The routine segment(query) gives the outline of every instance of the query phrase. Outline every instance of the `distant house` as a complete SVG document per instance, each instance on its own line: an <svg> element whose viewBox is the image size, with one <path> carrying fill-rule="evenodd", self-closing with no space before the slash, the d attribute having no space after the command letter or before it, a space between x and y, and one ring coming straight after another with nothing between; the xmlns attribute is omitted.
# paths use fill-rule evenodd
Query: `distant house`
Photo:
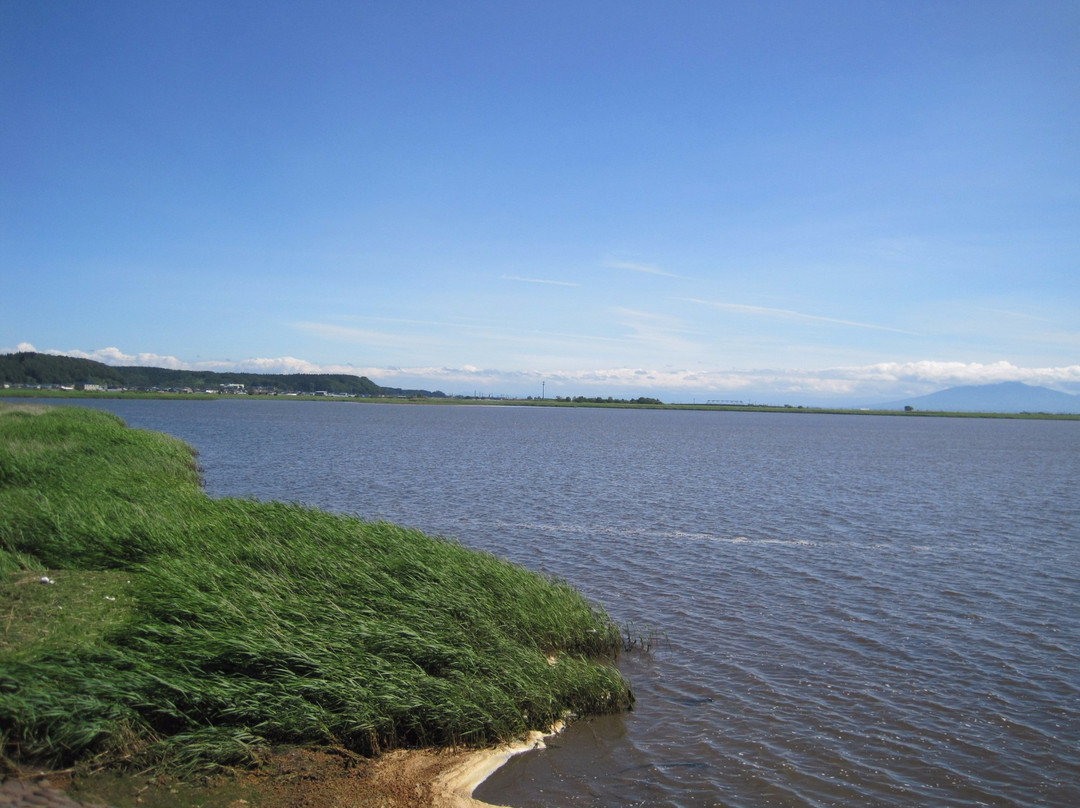
<svg viewBox="0 0 1080 808"><path fill-rule="evenodd" d="M245 385L240 383L225 383L220 385L221 392L228 394L245 394Z"/></svg>

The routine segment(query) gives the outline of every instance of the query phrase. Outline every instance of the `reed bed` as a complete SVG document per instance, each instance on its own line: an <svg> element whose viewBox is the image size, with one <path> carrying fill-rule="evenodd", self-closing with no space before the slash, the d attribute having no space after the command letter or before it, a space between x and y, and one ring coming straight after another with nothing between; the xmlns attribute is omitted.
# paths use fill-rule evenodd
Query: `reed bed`
<svg viewBox="0 0 1080 808"><path fill-rule="evenodd" d="M611 663L623 642L619 627L569 585L458 544L387 523L369 522L294 505L207 497L190 446L161 434L129 429L114 415L72 408L27 411L4 405L0 410L0 606L9 618L0 641L0 742L7 760L57 766L92 760L100 764L200 766L251 764L272 744L338 745L365 755L400 746L490 743L554 723L566 713L591 714L629 709L633 694Z"/></svg>

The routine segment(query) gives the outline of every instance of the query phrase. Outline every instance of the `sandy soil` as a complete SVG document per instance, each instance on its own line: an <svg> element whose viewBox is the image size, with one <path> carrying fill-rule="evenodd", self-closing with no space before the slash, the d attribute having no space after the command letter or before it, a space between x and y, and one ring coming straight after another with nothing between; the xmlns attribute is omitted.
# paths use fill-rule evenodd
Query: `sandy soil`
<svg viewBox="0 0 1080 808"><path fill-rule="evenodd" d="M259 769L192 785L167 779L103 774L74 778L68 773L38 773L24 772L0 786L0 808L30 808L36 806L74 808L78 804L124 808L492 808L491 804L472 799L472 791L513 754L544 747L544 736L537 732L517 743L484 750L464 749L397 750L369 760L343 750L298 748L277 750ZM51 800L43 797L46 788L54 789Z"/></svg>

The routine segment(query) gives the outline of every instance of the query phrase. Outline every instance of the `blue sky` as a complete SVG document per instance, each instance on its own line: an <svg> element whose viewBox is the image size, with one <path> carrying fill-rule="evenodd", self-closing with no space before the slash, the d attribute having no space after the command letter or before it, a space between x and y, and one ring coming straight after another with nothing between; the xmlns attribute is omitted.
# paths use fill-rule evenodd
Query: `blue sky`
<svg viewBox="0 0 1080 808"><path fill-rule="evenodd" d="M91 357L114 364L359 373L387 385L502 394L657 396L669 401L732 399L792 404L889 400L960 384L1018 380L1080 393L1080 3L981 0L689 2L47 2L0 1L0 155L1 352L30 349Z"/></svg>

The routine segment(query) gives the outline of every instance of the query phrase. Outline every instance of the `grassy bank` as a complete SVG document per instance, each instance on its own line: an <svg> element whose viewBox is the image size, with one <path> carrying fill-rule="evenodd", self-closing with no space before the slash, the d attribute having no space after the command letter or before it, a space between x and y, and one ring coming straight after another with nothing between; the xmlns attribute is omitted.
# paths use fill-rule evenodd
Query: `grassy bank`
<svg viewBox="0 0 1080 808"><path fill-rule="evenodd" d="M211 499L203 493L190 447L162 434L130 429L113 415L75 408L0 407L0 705L0 743L7 763L62 766L80 763L175 767L251 763L274 744L337 745L365 755L398 746L460 743L484 744L550 725L567 710L589 714L627 709L633 696L609 660L621 643L619 629L571 587L454 543L383 523L370 523L287 504Z"/></svg>

